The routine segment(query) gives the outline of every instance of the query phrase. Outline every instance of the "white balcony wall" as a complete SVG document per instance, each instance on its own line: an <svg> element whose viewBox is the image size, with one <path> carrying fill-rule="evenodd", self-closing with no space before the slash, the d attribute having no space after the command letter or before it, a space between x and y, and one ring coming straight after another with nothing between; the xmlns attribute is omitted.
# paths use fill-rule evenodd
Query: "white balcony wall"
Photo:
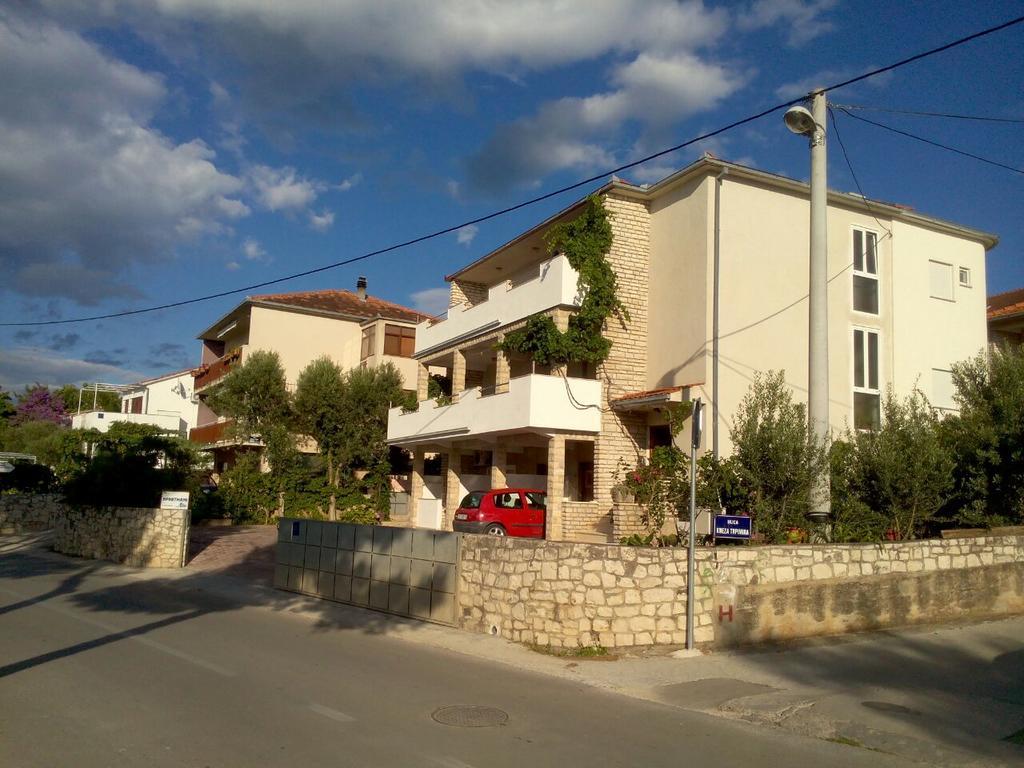
<svg viewBox="0 0 1024 768"><path fill-rule="evenodd" d="M125 422L139 424L149 424L183 436L187 436L186 421L177 414L141 414L114 412L88 411L72 416L72 429L95 429L103 433L107 432L111 423L116 422Z"/></svg>
<svg viewBox="0 0 1024 768"><path fill-rule="evenodd" d="M389 410L388 441L401 444L463 438L468 436L526 430L555 430L594 433L600 432L600 382L596 380L539 375L529 375L511 379L507 392L482 397L479 387L464 391L456 403L439 407L433 400L422 401L418 411L404 414L400 407Z"/></svg>
<svg viewBox="0 0 1024 768"><path fill-rule="evenodd" d="M490 288L487 301L473 306L463 305L452 307L447 311L447 318L439 322L425 322L417 326L416 353L442 345L480 329L502 326L558 306L578 306L579 300L577 289L578 274L569 264L565 256L559 255L540 264L537 277L509 288L504 281Z"/></svg>

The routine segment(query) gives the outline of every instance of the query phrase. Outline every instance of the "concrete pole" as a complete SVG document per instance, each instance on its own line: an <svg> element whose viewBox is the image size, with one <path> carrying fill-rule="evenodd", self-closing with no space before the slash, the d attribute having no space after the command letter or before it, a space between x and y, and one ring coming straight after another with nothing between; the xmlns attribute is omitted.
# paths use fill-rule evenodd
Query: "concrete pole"
<svg viewBox="0 0 1024 768"><path fill-rule="evenodd" d="M810 140L811 164L809 303L808 418L812 433L819 445L824 445L829 433L829 380L827 279L827 156L826 139L827 101L824 91L815 91L812 95L812 115L816 125ZM830 479L826 468L818 477L811 490L811 513L830 514Z"/></svg>

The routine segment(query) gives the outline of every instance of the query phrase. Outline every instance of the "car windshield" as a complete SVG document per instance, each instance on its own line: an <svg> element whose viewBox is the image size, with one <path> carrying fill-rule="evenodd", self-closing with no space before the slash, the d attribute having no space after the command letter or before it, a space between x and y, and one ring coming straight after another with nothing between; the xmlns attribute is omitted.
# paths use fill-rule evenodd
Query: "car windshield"
<svg viewBox="0 0 1024 768"><path fill-rule="evenodd" d="M479 509L480 507L481 501L484 495L482 492L471 492L463 499L459 507L463 509Z"/></svg>

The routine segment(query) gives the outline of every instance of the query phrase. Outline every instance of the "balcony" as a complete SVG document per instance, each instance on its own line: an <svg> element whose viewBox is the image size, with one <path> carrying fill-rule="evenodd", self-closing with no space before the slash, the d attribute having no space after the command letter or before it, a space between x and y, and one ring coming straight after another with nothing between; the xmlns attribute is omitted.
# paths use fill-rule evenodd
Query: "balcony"
<svg viewBox="0 0 1024 768"><path fill-rule="evenodd" d="M104 433L109 429L110 424L117 422L151 425L166 431L184 437L186 424L179 414L166 413L144 414L116 412L86 411L72 416L72 429L95 429Z"/></svg>
<svg viewBox="0 0 1024 768"><path fill-rule="evenodd" d="M532 374L516 378L496 388L494 394L487 394L478 387L464 391L453 404L440 406L430 400L421 402L417 412L404 413L400 407L389 410L388 429L388 443L401 445L462 439L467 437L527 430L544 431L552 430L593 433L600 432L600 382L596 380Z"/></svg>
<svg viewBox="0 0 1024 768"><path fill-rule="evenodd" d="M193 371L194 381L194 392L198 393L202 389L206 388L225 376L235 365L240 364L244 347L238 347L230 352L211 363L203 365Z"/></svg>
<svg viewBox="0 0 1024 768"><path fill-rule="evenodd" d="M233 421L227 420L212 423L196 427L190 430L189 439L192 443L204 444L212 444L226 441L227 430L233 425Z"/></svg>
<svg viewBox="0 0 1024 768"><path fill-rule="evenodd" d="M416 354L441 347L455 340L493 328L497 328L546 310L561 306L576 307L579 303L577 288L578 275L564 256L560 255L540 263L537 275L531 279L509 287L505 281L489 289L488 299L474 306L462 305L449 308L445 319L428 321L417 326L416 341Z"/></svg>

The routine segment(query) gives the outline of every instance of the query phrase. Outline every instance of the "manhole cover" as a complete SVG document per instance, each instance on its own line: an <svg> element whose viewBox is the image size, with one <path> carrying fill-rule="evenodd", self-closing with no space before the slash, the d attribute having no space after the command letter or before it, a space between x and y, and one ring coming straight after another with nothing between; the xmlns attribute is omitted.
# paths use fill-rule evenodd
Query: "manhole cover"
<svg viewBox="0 0 1024 768"><path fill-rule="evenodd" d="M861 705L867 708L883 712L903 714L919 714L918 712L902 705L883 701L864 701Z"/></svg>
<svg viewBox="0 0 1024 768"><path fill-rule="evenodd" d="M490 707L470 705L457 705L440 708L432 713L431 718L441 724L460 727L486 727L503 725L508 719L508 714L500 709Z"/></svg>

